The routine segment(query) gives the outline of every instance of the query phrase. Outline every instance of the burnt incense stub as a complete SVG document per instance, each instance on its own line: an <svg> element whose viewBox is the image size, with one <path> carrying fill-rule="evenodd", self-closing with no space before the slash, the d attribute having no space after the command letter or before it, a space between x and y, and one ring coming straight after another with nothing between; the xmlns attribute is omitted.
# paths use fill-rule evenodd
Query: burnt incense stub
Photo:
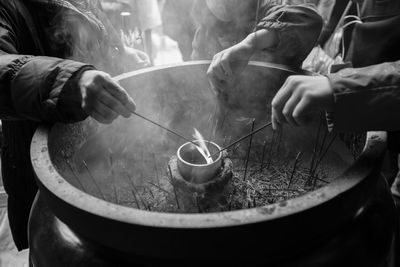
<svg viewBox="0 0 400 267"><path fill-rule="evenodd" d="M212 178L206 182L202 183L197 183L189 181L183 177L178 167L178 156L172 156L167 166L170 168L171 182L173 186L180 205L185 212L201 212L219 210L218 208L227 204L226 198L224 193L230 180L232 179L233 171L232 173L233 165L231 159L227 157L228 153L224 151L221 154L221 165L220 167Z"/></svg>

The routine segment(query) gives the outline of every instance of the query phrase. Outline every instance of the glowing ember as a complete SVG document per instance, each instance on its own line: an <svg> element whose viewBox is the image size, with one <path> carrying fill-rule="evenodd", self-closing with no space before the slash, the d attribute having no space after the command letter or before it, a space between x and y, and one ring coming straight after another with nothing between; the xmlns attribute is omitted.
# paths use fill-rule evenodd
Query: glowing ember
<svg viewBox="0 0 400 267"><path fill-rule="evenodd" d="M206 160L207 164L213 163L213 160L207 147L205 141L203 137L200 133L195 127L194 129L195 133L193 136L197 141L199 145L200 146L196 146L196 147L199 152L204 158Z"/></svg>

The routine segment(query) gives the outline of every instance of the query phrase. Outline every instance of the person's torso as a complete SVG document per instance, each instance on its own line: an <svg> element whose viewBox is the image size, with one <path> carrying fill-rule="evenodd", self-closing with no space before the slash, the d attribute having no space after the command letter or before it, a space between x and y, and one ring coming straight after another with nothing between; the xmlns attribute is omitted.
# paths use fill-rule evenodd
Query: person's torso
<svg viewBox="0 0 400 267"><path fill-rule="evenodd" d="M226 10L222 13L227 17L225 21L217 17L218 13L214 10L211 10L205 3L205 1L196 1L193 11L194 20L197 22L197 29L193 44L194 53L192 57L195 59L211 59L215 54L240 42L254 29L256 20L256 7L252 6L243 7L244 12L234 12L231 10ZM217 5L213 8L221 8L222 4L216 1Z"/></svg>
<svg viewBox="0 0 400 267"><path fill-rule="evenodd" d="M89 5L87 3L85 8L73 3L77 1L57 1L67 3L65 7L57 4L45 4L46 1L34 0L25 2L31 14L39 36L40 41L44 48L46 56L70 59L94 65L98 69L108 72L114 75L124 71L118 66L116 58L120 52L115 44L120 42L120 40L111 40L119 37L109 35L109 28L103 23L105 14L102 13L95 4ZM97 1L90 1L88 3L94 3Z"/></svg>
<svg viewBox="0 0 400 267"><path fill-rule="evenodd" d="M358 0L360 12L360 18L363 24L356 24L353 30L351 42L346 59L351 61L354 67L362 67L379 63L396 61L400 59L400 1L396 0Z"/></svg>

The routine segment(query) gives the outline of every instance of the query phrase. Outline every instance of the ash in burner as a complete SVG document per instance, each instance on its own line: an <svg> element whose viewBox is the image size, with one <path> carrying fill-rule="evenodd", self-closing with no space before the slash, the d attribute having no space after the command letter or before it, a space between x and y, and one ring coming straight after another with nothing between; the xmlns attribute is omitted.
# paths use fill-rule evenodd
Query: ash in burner
<svg viewBox="0 0 400 267"><path fill-rule="evenodd" d="M165 143L143 144L140 139L132 141L131 149L119 149L117 145L111 150L105 149L101 151L99 145L96 150L90 149L77 153L73 163L68 165L75 180L80 180L79 188L91 194L117 204L145 210L161 212L207 212L235 210L262 206L285 200L299 196L324 185L339 172L335 166L343 166L342 159L334 153L330 155L328 162L322 162L336 137L319 130L311 150L298 150L285 143L282 133L273 133L253 142L242 142L212 159L215 173L209 174L205 180L194 180L192 175L184 177L178 169L178 155L171 158L178 143ZM202 158L201 154L190 145L181 145L188 150L182 150L181 157L190 164L211 167ZM232 142L229 138L215 138L223 146ZM211 154L220 151L219 145L213 146L208 142ZM131 143L123 143L119 147L126 148ZM176 179L177 172L181 175L182 179ZM214 186L217 190L207 191ZM87 145L92 148L93 143ZM135 152L129 154L125 151Z"/></svg>

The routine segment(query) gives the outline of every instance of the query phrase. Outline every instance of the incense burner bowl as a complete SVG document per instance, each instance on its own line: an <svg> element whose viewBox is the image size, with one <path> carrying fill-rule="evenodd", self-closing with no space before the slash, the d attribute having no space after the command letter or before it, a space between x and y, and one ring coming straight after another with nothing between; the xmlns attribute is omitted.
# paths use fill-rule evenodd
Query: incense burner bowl
<svg viewBox="0 0 400 267"><path fill-rule="evenodd" d="M32 208L29 228L30 258L34 267L95 266L159 266L163 265L188 266L383 266L390 256L397 225L395 207L387 183L381 174L381 165L386 146L386 132L368 132L356 160L344 142L333 133L326 132L321 140L329 140L331 146L327 153L315 146L315 135L320 132L318 124L312 123L306 127L297 128L285 127L283 137L274 143L274 132L267 130L254 136L251 153L256 168L270 162L275 163L281 158L280 165L293 170L295 156L302 152L301 164L305 168L315 161L315 151L325 156L321 164L327 182L322 186L293 198L271 204L237 210L196 214L164 212L142 208L146 199L135 198L137 191L150 196L170 184L163 184L161 176L168 172L167 164L183 141L134 116L127 120L122 118L109 125L101 125L89 118L82 122L68 125L59 124L39 127L32 141L31 158L40 192ZM206 72L210 62L202 61L146 69L115 77L138 103L138 113L149 117L186 136L191 136L195 127L204 133L217 129L214 141L223 146L250 132L252 117L261 125L270 117L270 101L289 75L306 73L279 65L251 62L228 96L217 98L209 88ZM247 142L228 152L232 160L243 165L248 146ZM150 183L154 185L149 193L146 187ZM290 175L282 174L288 180Z"/></svg>

